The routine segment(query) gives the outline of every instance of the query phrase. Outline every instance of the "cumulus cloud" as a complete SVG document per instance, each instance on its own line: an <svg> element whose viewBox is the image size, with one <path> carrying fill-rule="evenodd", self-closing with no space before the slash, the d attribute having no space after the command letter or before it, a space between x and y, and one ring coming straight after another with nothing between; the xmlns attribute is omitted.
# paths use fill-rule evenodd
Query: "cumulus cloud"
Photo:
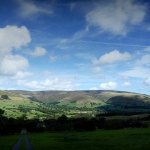
<svg viewBox="0 0 150 150"><path fill-rule="evenodd" d="M131 83L129 82L125 82L124 81L123 86L127 87L131 86Z"/></svg>
<svg viewBox="0 0 150 150"><path fill-rule="evenodd" d="M18 71L15 76L11 77L11 79L19 80L22 79L30 77L34 76L33 75L33 73L27 72Z"/></svg>
<svg viewBox="0 0 150 150"><path fill-rule="evenodd" d="M134 77L141 78L145 78L149 77L150 73L150 69L149 68L141 67L135 67L130 70L125 71L119 74L122 76Z"/></svg>
<svg viewBox="0 0 150 150"><path fill-rule="evenodd" d="M106 83L102 83L100 84L100 88L107 90L112 89L116 89L117 87L117 83L115 82L110 82Z"/></svg>
<svg viewBox="0 0 150 150"><path fill-rule="evenodd" d="M15 73L21 70L24 70L25 69L29 66L28 61L27 59L21 56L17 55L7 55L2 59L0 61L0 74L5 75L12 75L17 74Z"/></svg>
<svg viewBox="0 0 150 150"><path fill-rule="evenodd" d="M40 47L36 47L34 51L32 51L28 52L28 54L34 57L44 56L47 52L45 48Z"/></svg>
<svg viewBox="0 0 150 150"><path fill-rule="evenodd" d="M144 82L144 83L146 86L150 86L150 77L148 77Z"/></svg>
<svg viewBox="0 0 150 150"><path fill-rule="evenodd" d="M103 70L99 67L94 67L92 71L94 72L92 73L98 73L102 71Z"/></svg>
<svg viewBox="0 0 150 150"><path fill-rule="evenodd" d="M149 65L150 63L150 54L145 54L147 55L142 56L142 58L135 63L139 64L143 64L144 66L144 64Z"/></svg>
<svg viewBox="0 0 150 150"><path fill-rule="evenodd" d="M27 45L31 40L29 32L25 26L20 27L14 26L7 26L4 28L0 28L0 74L3 75L13 75L17 73L15 72L19 72L18 71L26 69L29 65L28 60L22 56L18 55L12 55L12 50L17 50L21 48L23 46Z"/></svg>
<svg viewBox="0 0 150 150"><path fill-rule="evenodd" d="M99 60L96 58L95 57L92 61L94 65L98 65L105 64L113 63L117 61L126 61L130 59L131 59L131 57L130 53L127 52L121 53L117 50L113 50L115 51L111 51L110 53L107 53L103 55L99 58Z"/></svg>
<svg viewBox="0 0 150 150"><path fill-rule="evenodd" d="M93 87L88 90L98 90L98 88L97 87Z"/></svg>
<svg viewBox="0 0 150 150"><path fill-rule="evenodd" d="M23 46L26 46L31 40L29 32L25 26L18 27L16 26L7 26L4 28L0 28L0 56L4 56L5 54L9 54L12 49L19 49Z"/></svg>
<svg viewBox="0 0 150 150"><path fill-rule="evenodd" d="M107 31L112 33L116 35L121 35L125 36L128 31L128 25L136 25L140 24L143 20L146 14L146 5L143 5L139 3L135 0L125 0L127 1L121 0L112 0L114 1L109 0L107 1L102 1L98 3L95 6L93 10L88 13L87 12L86 18L87 22L92 26L100 27L98 28L102 31Z"/></svg>
<svg viewBox="0 0 150 150"><path fill-rule="evenodd" d="M18 4L19 2L20 7L19 14L24 17L26 17L40 13L48 14L52 14L53 12L51 8L49 7L51 6L47 7L47 5L41 6L41 4L37 3L35 3L31 0L17 0Z"/></svg>
<svg viewBox="0 0 150 150"><path fill-rule="evenodd" d="M70 79L66 78L68 79L64 78L56 78L52 80L48 79L47 79L43 81L28 81L28 82L25 80L18 80L16 84L20 86L21 86L31 89L38 90L36 89L51 90L71 90L75 87L80 85L77 84L75 85L74 86L73 81L70 77Z"/></svg>

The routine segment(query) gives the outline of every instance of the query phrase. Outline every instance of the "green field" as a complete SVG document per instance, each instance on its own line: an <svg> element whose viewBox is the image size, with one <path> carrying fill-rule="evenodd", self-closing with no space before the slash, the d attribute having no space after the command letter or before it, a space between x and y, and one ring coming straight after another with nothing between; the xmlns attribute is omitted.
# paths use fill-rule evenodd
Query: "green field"
<svg viewBox="0 0 150 150"><path fill-rule="evenodd" d="M42 133L28 134L29 139L32 146L33 146L34 150L67 150L98 150L149 150L150 146L150 128L146 128L148 129L133 129L113 130L101 130L90 132L69 132L49 133ZM0 148L4 150L10 150L18 139L19 139L19 135L11 135L9 136L4 136L0 137ZM25 142L26 141L22 141L20 150L22 150L26 147L24 146Z"/></svg>
<svg viewBox="0 0 150 150"><path fill-rule="evenodd" d="M11 135L7 136L0 136L0 149L3 150L11 150L18 140L20 136L21 135Z"/></svg>

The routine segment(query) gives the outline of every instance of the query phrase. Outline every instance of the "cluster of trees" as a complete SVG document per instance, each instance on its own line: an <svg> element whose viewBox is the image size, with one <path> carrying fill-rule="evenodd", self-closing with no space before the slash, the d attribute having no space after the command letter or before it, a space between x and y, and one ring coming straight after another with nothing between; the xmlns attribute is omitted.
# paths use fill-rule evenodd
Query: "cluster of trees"
<svg viewBox="0 0 150 150"><path fill-rule="evenodd" d="M65 131L63 130L72 131L90 131L98 129L121 129L131 127L148 127L147 124L143 124L140 119L106 119L105 117L95 118L91 118L89 119L84 117L80 118L68 118L64 115L63 115L56 120L48 120L44 121L46 126L46 130L49 131Z"/></svg>
<svg viewBox="0 0 150 150"><path fill-rule="evenodd" d="M50 132L63 131L90 131L98 129L119 129L131 127L148 127L147 125L142 123L143 120L150 120L150 115L146 116L145 118L137 119L106 119L105 115L106 116L108 116L108 113L107 115L105 114L104 116L100 115L98 117L92 118L88 118L84 117L80 118L68 118L64 115L61 116L56 119L48 119L41 122L39 119L34 119L30 120L26 118L27 117L23 115L23 116L16 119L12 118L8 118L4 116L3 117L4 111L0 109L0 135L12 134L16 133L20 133L22 128L26 128L28 132L32 133L33 132L41 132L46 131Z"/></svg>
<svg viewBox="0 0 150 150"><path fill-rule="evenodd" d="M4 116L3 117L4 111L5 110L0 109L0 135L10 134L19 133L21 129L21 128L23 125L23 118L19 117L21 118L16 119L12 118L8 118Z"/></svg>
<svg viewBox="0 0 150 150"><path fill-rule="evenodd" d="M10 100L8 96L9 95L1 95L1 98L6 100Z"/></svg>

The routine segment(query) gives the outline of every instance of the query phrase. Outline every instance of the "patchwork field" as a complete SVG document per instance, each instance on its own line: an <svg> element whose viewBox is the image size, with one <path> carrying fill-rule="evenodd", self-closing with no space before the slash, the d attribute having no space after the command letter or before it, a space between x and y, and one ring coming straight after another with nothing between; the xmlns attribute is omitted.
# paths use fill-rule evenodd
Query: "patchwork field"
<svg viewBox="0 0 150 150"><path fill-rule="evenodd" d="M18 91L0 91L0 109L6 110L4 116L16 118L21 116L24 115L28 118L55 118L62 115L63 114L67 115L68 117L87 116L94 116L98 113L113 112L115 111L120 112L140 112L149 113L150 111L150 96L136 93L123 92L115 91L79 91L22 91L16 90ZM9 99L5 99L1 98L2 95L6 95L10 98Z"/></svg>
<svg viewBox="0 0 150 150"><path fill-rule="evenodd" d="M59 105L55 104L47 104L40 102L34 101L30 99L22 94L16 93L12 93L9 91L0 91L0 97L3 95L7 95L8 97L8 99L4 99L0 98L0 109L2 109L6 112L3 114L9 118L11 117L16 118L24 116L29 119L34 118L39 118L43 119L48 118L56 118L60 116L65 113L68 117L69 117L80 114L90 114L91 112L91 110L86 109L88 108L81 108L85 106L86 105L82 105L78 108L79 107L75 105L77 104L70 103L72 104L66 104L65 107L62 103L62 106L59 102Z"/></svg>

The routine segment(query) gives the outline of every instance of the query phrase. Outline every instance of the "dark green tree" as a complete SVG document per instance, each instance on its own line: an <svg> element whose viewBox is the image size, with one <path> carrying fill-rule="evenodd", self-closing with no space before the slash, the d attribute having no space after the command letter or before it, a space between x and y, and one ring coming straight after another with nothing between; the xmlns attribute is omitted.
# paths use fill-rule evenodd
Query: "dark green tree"
<svg viewBox="0 0 150 150"><path fill-rule="evenodd" d="M2 95L1 98L5 99L9 99L8 95Z"/></svg>
<svg viewBox="0 0 150 150"><path fill-rule="evenodd" d="M0 109L0 115L1 117L4 113L4 110Z"/></svg>

